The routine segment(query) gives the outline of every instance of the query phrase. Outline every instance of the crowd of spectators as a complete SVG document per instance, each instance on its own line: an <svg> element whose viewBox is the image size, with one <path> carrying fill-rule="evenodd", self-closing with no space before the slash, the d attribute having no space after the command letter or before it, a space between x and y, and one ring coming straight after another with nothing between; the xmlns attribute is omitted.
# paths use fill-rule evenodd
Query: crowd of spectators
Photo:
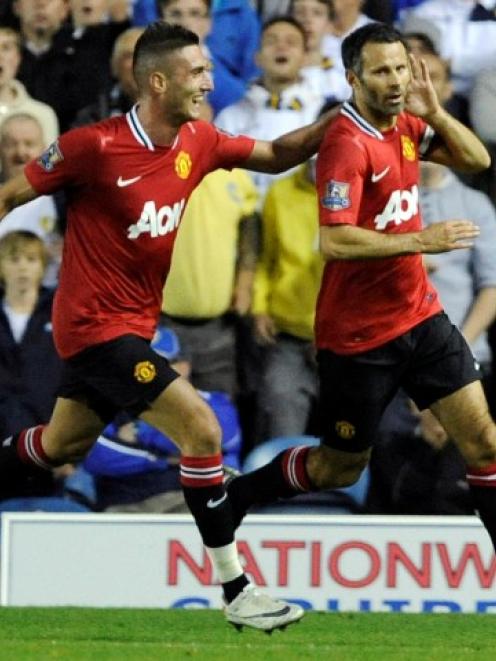
<svg viewBox="0 0 496 661"><path fill-rule="evenodd" d="M132 50L145 25L159 18L194 30L213 64L214 89L204 107L204 118L225 130L267 140L312 121L321 110L348 99L350 92L340 55L341 42L353 30L373 20L394 22L408 37L412 51L425 59L441 102L480 136L496 154L496 130L492 115L496 93L496 2L492 0L392 0L385 2L354 0L13 0L0 0L0 178L6 182L57 138L58 132L127 112L137 98L132 72ZM255 446L274 438L316 434L317 379L312 340L314 307L323 264L319 253L313 159L295 171L276 176L223 170L209 175L194 192L183 217L163 303L160 331L154 345L181 369L178 358L187 365L187 375L213 407L225 432L224 448L236 468ZM65 219L63 196L44 196L12 212L0 226L0 438L22 427L46 422L55 396L59 365L51 339L50 308L62 249ZM492 354L496 347L496 214L496 168L476 180L462 180L442 166L423 167L419 202L426 224L460 216L479 224L482 233L472 251L456 251L425 262L450 317L462 329L483 367L485 383L493 412L496 408ZM471 511L459 455L435 421L399 396L387 414L372 463L369 509L375 512L450 513ZM174 446L137 421L122 418L109 428L82 465L67 468L56 476L56 487L90 508L142 511L181 511ZM419 485L416 493L401 491L405 483Z"/></svg>

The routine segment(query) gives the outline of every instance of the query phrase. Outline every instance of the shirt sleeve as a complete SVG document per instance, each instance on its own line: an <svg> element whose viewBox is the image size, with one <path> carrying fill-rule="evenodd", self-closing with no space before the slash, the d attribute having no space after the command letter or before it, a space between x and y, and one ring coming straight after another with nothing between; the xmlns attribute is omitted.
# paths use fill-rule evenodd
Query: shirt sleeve
<svg viewBox="0 0 496 661"><path fill-rule="evenodd" d="M316 182L318 195L319 213L319 222L321 226L341 224L357 224L364 179L367 169L368 160L365 148L345 136L334 136L329 139L325 139L318 154L316 172Z"/></svg>
<svg viewBox="0 0 496 661"><path fill-rule="evenodd" d="M420 118L412 115L408 115L410 129L415 142L417 143L419 155L421 159L426 155L432 144L436 134L430 125Z"/></svg>
<svg viewBox="0 0 496 661"><path fill-rule="evenodd" d="M209 160L208 172L218 168L231 169L236 166L240 166L252 153L255 143L255 139L242 135L232 135L222 130L211 124L202 123L205 137L206 156Z"/></svg>
<svg viewBox="0 0 496 661"><path fill-rule="evenodd" d="M63 188L89 183L98 169L96 165L100 149L99 133L96 128L87 126L72 130L62 135L46 149L41 156L27 164L24 171L28 180L37 193L41 195L53 193Z"/></svg>

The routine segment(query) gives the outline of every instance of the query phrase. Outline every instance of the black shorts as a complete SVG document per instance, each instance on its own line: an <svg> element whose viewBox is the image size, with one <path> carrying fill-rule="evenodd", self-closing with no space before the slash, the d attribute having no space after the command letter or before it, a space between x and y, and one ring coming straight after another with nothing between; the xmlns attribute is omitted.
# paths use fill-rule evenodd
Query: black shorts
<svg viewBox="0 0 496 661"><path fill-rule="evenodd" d="M420 409L427 408L436 401L481 378L481 371L460 331L452 324L446 314L440 313L426 320L399 337L377 348L359 354L340 355L327 350L320 350L317 356L320 381L320 418L323 443L335 449L353 452L362 452L373 444L383 412L399 388L403 388Z"/></svg>
<svg viewBox="0 0 496 661"><path fill-rule="evenodd" d="M58 391L58 396L83 402L93 410L106 423L110 422L119 411L125 411L135 418L145 411L167 386L179 376L171 367L168 361L151 349L149 341L135 335L124 335L113 340L90 347L64 361L64 366L61 385Z"/></svg>

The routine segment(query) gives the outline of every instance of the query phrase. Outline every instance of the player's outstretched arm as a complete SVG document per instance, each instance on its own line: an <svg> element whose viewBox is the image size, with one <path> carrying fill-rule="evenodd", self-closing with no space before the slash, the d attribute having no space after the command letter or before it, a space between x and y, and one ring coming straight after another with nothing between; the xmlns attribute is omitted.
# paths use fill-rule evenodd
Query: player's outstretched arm
<svg viewBox="0 0 496 661"><path fill-rule="evenodd" d="M491 161L490 155L484 145L474 133L446 111L440 104L432 84L426 62L411 55L411 64L412 78L407 99L406 110L424 119L435 131L437 140L427 154L425 159L467 172L476 172L489 168Z"/></svg>
<svg viewBox="0 0 496 661"><path fill-rule="evenodd" d="M251 156L240 166L252 170L269 173L276 173L284 171L309 159L318 149L330 122L337 116L340 106L330 110L313 123L283 135L272 141L256 141Z"/></svg>
<svg viewBox="0 0 496 661"><path fill-rule="evenodd" d="M453 220L434 224L418 232L395 234L388 234L351 225L337 225L320 227L320 250L325 260L343 260L374 259L420 253L435 254L459 249L470 248L473 244L473 239L479 235L480 231L476 225L470 221L462 220Z"/></svg>
<svg viewBox="0 0 496 661"><path fill-rule="evenodd" d="M24 174L21 173L4 184L0 188L0 220L10 211L14 208L31 200L37 197L38 193L34 190Z"/></svg>

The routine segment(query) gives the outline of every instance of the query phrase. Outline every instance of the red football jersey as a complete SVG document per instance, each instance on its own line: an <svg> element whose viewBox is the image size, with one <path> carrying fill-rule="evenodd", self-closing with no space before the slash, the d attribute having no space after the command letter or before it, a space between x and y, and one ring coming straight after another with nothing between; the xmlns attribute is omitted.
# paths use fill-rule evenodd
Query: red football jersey
<svg viewBox="0 0 496 661"><path fill-rule="evenodd" d="M39 158L26 166L25 173L30 183L39 194L49 194L64 187L68 200L68 221L58 288L53 311L54 338L60 355L67 358L90 346L129 333L136 334L148 339L152 337L161 307L163 286L170 266L172 250L178 227L189 195L207 173L219 167L229 169L243 162L252 152L255 140L242 136L233 137L219 131L211 124L201 121L190 122L182 126L173 145L164 147L154 145L144 130L134 107L128 114L67 132Z"/></svg>
<svg viewBox="0 0 496 661"><path fill-rule="evenodd" d="M406 113L399 114L394 129L382 133L365 120L351 104L345 102L337 119L331 124L320 149L317 164L317 180L320 226L348 224L380 232L392 233L415 232L421 229L418 196L419 172L419 156L426 151L434 134L432 129L420 119ZM427 278L420 254L365 260L334 260L326 263L318 299L316 317L316 342L318 347L344 354L358 353L381 345L397 337L441 309L437 294Z"/></svg>

